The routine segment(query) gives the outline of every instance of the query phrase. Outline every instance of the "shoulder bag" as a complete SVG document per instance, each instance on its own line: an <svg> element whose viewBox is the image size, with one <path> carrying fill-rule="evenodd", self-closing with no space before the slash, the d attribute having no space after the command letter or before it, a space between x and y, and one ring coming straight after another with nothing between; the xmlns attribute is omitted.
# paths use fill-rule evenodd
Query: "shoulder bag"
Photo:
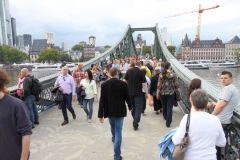
<svg viewBox="0 0 240 160"><path fill-rule="evenodd" d="M186 131L181 143L175 146L173 154L173 159L176 160L184 160L184 156L187 149L187 146L189 142L189 137L188 135L189 131L190 119L190 114L189 112L187 119L186 127Z"/></svg>

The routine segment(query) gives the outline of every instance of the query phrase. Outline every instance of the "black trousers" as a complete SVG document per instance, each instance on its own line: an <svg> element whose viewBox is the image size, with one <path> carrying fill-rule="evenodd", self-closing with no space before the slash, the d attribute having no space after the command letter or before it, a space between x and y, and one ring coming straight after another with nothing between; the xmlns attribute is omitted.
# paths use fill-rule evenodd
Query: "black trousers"
<svg viewBox="0 0 240 160"><path fill-rule="evenodd" d="M142 110L143 105L142 102L142 95L138 95L140 96L130 96L131 101L133 108L132 112L133 122L133 127L138 128L138 123L140 122Z"/></svg>
<svg viewBox="0 0 240 160"><path fill-rule="evenodd" d="M217 146L216 145L217 154L216 152L217 156L217 160L221 160L222 154L222 148ZM228 131L228 127L232 124L222 124L222 127L224 131L226 137ZM227 140L227 137L226 138ZM227 143L228 143L228 142L227 141ZM224 152L224 154L225 154L225 153Z"/></svg>
<svg viewBox="0 0 240 160"><path fill-rule="evenodd" d="M67 109L73 114L75 114L74 109L72 107L72 93L68 94L63 94L62 110L62 113L65 121L68 121Z"/></svg>
<svg viewBox="0 0 240 160"><path fill-rule="evenodd" d="M143 91L142 95L143 94L142 98L143 104L142 113L144 113L146 108L146 102L145 93Z"/></svg>

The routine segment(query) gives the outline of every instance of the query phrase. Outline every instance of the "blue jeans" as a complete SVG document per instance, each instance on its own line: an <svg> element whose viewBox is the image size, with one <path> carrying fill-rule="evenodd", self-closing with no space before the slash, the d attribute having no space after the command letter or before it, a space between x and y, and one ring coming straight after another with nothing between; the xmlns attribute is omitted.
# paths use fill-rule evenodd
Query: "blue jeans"
<svg viewBox="0 0 240 160"><path fill-rule="evenodd" d="M83 108L89 119L92 119L93 109L94 98L90 99L84 99L83 102ZM88 110L87 106L89 102L89 108Z"/></svg>
<svg viewBox="0 0 240 160"><path fill-rule="evenodd" d="M120 160L121 153L121 149L122 135L122 130L123 122L124 118L122 117L111 117L113 118L109 118L109 124L110 122L112 136L114 140L114 160Z"/></svg>
<svg viewBox="0 0 240 160"><path fill-rule="evenodd" d="M175 95L173 94L171 95L160 95L160 99L162 104L163 110L163 116L166 121L166 125L169 125L169 127L172 121L172 112L173 106Z"/></svg>
<svg viewBox="0 0 240 160"><path fill-rule="evenodd" d="M143 105L143 96L142 94L138 96L132 96L130 97L131 99L132 104L133 108L132 112L133 122L133 126L134 128L138 128L138 123L140 122L141 116Z"/></svg>
<svg viewBox="0 0 240 160"><path fill-rule="evenodd" d="M32 122L33 125L35 123L33 122L38 122L39 120L38 121L39 116L38 118L38 113L36 105L36 97L34 95L31 95L24 97L24 101L26 105L28 108L29 113L31 122Z"/></svg>
<svg viewBox="0 0 240 160"><path fill-rule="evenodd" d="M74 109L72 107L72 93L70 94L63 94L63 101L61 105L62 111L63 116L65 121L68 121L67 109L73 114L75 114Z"/></svg>

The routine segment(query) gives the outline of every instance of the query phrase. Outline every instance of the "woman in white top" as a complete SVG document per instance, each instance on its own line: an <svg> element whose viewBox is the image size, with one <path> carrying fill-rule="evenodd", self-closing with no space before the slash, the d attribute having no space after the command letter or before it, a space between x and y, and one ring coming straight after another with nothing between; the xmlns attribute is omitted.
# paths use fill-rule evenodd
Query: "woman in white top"
<svg viewBox="0 0 240 160"><path fill-rule="evenodd" d="M226 143L226 139L220 122L217 117L206 112L205 111L208 101L208 97L205 91L201 89L197 89L192 92L190 96L190 101L192 106L190 116L189 139L189 143L185 155L184 160L216 160L216 146L224 147ZM181 121L176 133L172 138L174 145L180 144L184 136L186 129L187 115L185 115Z"/></svg>
<svg viewBox="0 0 240 160"><path fill-rule="evenodd" d="M86 96L85 97L83 100L83 108L85 112L87 115L87 119L89 123L91 122L93 111L93 106L94 98L97 94L97 92L96 83L94 79L93 81L93 76L91 71L89 70L88 69L85 73L85 79L81 80L80 85L81 87L82 85L84 90L85 89ZM89 108L87 107L88 105L89 103Z"/></svg>

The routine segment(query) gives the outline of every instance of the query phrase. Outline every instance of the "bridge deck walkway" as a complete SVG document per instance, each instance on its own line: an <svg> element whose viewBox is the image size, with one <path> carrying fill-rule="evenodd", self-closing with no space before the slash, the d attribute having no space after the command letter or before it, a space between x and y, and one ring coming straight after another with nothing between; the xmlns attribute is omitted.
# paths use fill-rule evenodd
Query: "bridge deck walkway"
<svg viewBox="0 0 240 160"><path fill-rule="evenodd" d="M106 118L104 124L100 123L97 117L98 104L94 102L94 114L92 123L88 123L86 120L86 116L82 108L75 102L73 105L78 118L74 121L68 111L70 122L67 126L60 126L63 120L62 113L56 106L40 114L40 125L33 130L33 134L31 138L31 159L34 160L113 160L113 145L111 141L111 135L108 121ZM140 130L134 131L132 127L132 118L129 112L127 117L124 121L123 132L122 150L123 160L155 160L159 159L158 143L161 137L169 130L178 126L182 116L183 116L181 111L178 107L174 107L173 112L173 122L170 128L165 127L165 123L162 114L156 115L152 107L147 106L146 112L147 116L142 116L139 128Z"/></svg>

